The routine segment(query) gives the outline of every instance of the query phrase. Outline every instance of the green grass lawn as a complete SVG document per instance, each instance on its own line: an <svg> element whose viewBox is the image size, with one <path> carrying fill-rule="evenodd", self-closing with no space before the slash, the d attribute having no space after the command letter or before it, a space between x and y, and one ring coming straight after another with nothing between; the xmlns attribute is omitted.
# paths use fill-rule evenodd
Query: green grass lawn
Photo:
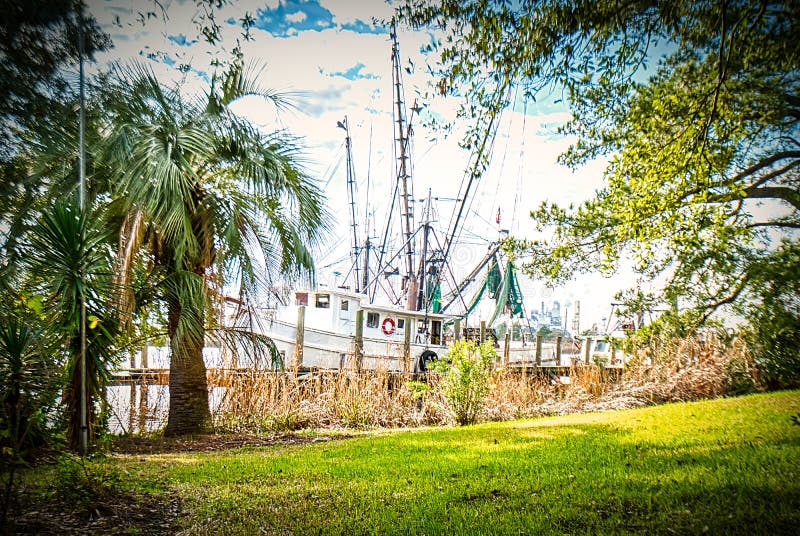
<svg viewBox="0 0 800 536"><path fill-rule="evenodd" d="M629 533L790 534L800 532L800 427L792 423L791 416L800 413L800 391L611 412L478 425L472 427L390 432L306 445L238 449L233 451L108 458L97 463L113 465L131 475L125 482L152 491L179 494L189 514L178 522L190 533L229 534L285 533L312 534L536 534Z"/></svg>

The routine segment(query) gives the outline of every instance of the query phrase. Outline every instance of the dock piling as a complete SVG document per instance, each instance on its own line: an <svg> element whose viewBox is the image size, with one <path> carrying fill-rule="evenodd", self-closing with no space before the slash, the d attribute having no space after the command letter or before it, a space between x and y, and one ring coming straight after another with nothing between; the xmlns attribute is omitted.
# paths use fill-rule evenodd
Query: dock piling
<svg viewBox="0 0 800 536"><path fill-rule="evenodd" d="M555 361L557 366L562 366L562 336L557 336L556 340L555 355Z"/></svg>
<svg viewBox="0 0 800 536"><path fill-rule="evenodd" d="M355 326L354 349L355 367L358 372L360 372L362 367L363 351L363 338L364 316L364 309L357 309L355 317Z"/></svg>
<svg viewBox="0 0 800 536"><path fill-rule="evenodd" d="M306 307L303 305L299 305L297 311L297 321L295 345L295 350L292 357L291 369L295 375L302 366L303 362L304 340L304 333L305 315Z"/></svg>

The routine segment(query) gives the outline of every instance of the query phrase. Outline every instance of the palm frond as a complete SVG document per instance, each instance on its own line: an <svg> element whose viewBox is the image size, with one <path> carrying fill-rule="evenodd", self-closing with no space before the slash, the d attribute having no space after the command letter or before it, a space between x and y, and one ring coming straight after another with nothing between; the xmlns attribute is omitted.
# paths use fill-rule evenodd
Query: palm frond
<svg viewBox="0 0 800 536"><path fill-rule="evenodd" d="M218 115L224 112L235 101L246 96L258 96L273 103L279 112L297 107L292 102L293 92L279 92L261 85L260 81L266 66L257 62L250 62L246 64L234 62L227 71L213 79L210 90L206 96L207 100L206 113L213 115Z"/></svg>

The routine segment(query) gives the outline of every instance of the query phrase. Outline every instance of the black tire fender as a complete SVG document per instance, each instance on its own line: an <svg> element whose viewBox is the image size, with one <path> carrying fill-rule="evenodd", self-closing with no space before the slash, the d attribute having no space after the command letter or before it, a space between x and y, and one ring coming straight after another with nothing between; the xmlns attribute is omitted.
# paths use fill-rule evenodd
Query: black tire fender
<svg viewBox="0 0 800 536"><path fill-rule="evenodd" d="M438 355L434 351L430 350L425 350L420 355L417 360L416 367L415 366L416 372L427 372L427 364L431 361L438 359Z"/></svg>

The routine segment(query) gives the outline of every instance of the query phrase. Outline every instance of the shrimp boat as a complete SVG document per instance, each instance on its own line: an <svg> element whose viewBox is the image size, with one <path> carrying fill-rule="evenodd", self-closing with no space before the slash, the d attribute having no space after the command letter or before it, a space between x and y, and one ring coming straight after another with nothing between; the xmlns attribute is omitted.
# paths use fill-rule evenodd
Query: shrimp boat
<svg viewBox="0 0 800 536"><path fill-rule="evenodd" d="M432 224L436 219L430 190L425 200L414 198L410 163L412 119L420 110L416 103L407 110L404 101L397 34L393 26L390 34L392 45L393 122L396 162L392 184L393 192L381 240L370 236L366 222L359 225L355 174L352 158L352 143L347 117L336 123L345 133L347 196L349 206L350 264L342 285L293 290L283 297L281 305L264 313L267 333L282 355L285 366L299 369L425 371L429 362L443 355L450 341L462 337L476 340L487 338L494 340L499 355L508 363L555 361L555 345L536 345L524 312L523 300L514 264L509 258L502 273L498 267L501 239L491 243L484 258L465 279L458 282L448 261L470 194L469 185L453 200L461 204L442 237ZM496 301L488 320L470 327L468 320L476 318L476 304L487 297ZM467 288L487 266L489 275L478 293L471 299L464 294ZM496 337L493 327L504 324L509 336ZM414 214L421 205L421 223L417 226ZM474 153L471 157L476 163L483 156Z"/></svg>
<svg viewBox="0 0 800 536"><path fill-rule="evenodd" d="M392 43L392 79L394 96L393 111L397 157L391 209L386 220L382 244L373 243L364 224L364 232L360 234L356 208L357 186L352 158L352 143L347 117L336 125L345 131L347 187L351 233L350 270L341 286L290 290L279 305L262 313L262 331L271 338L283 358L284 366L297 369L346 370L378 370L412 372L425 371L428 362L444 354L453 335L454 316L442 313L436 302L434 276L444 259L430 260L436 254L427 247L430 221L417 228L413 220L414 197L410 174L409 139L413 131L406 116L420 112L416 104L407 111L403 99L402 76L396 30L393 26L390 36ZM393 246L391 241L397 234L402 247ZM400 234L392 232L392 226L397 227L398 218ZM422 242L422 253L417 252L417 242ZM404 269L391 266L401 261Z"/></svg>

